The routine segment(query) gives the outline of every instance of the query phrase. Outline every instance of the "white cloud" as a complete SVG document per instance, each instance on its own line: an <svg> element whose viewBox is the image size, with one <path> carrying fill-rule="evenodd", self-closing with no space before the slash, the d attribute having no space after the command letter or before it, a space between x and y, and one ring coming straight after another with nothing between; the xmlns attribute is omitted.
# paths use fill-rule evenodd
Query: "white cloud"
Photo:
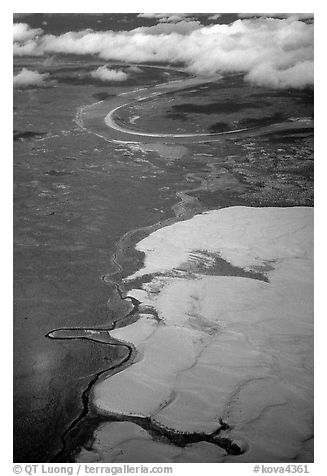
<svg viewBox="0 0 327 476"><path fill-rule="evenodd" d="M301 89L312 85L314 80L314 68L313 61L303 61L305 62L298 63L291 67L283 70L276 70L273 64L269 63L263 63L257 66L252 70L245 77L246 80L262 86L269 86L275 88L288 88L293 87Z"/></svg>
<svg viewBox="0 0 327 476"><path fill-rule="evenodd" d="M49 73L42 74L36 71L29 70L24 67L13 79L13 83L14 87L19 88L32 87L30 86L39 87L44 87L48 83L44 82L50 77Z"/></svg>
<svg viewBox="0 0 327 476"><path fill-rule="evenodd" d="M219 14L215 14L208 17L209 20L216 20L221 17L221 16L220 12Z"/></svg>
<svg viewBox="0 0 327 476"><path fill-rule="evenodd" d="M180 19L181 16L182 18L188 15L189 14L183 13L141 13L137 15L140 18L150 18L159 19L166 18L177 15Z"/></svg>
<svg viewBox="0 0 327 476"><path fill-rule="evenodd" d="M184 35L194 30L201 28L202 24L198 21L187 21L183 20L176 23L169 23L161 22L155 25L148 27L140 27L133 30L134 33L144 33L148 35L155 35L168 34L174 32L179 33Z"/></svg>
<svg viewBox="0 0 327 476"><path fill-rule="evenodd" d="M137 15L137 17L142 18L146 18L153 19L151 18L157 19L168 16L166 15L168 14L160 13L141 13Z"/></svg>
<svg viewBox="0 0 327 476"><path fill-rule="evenodd" d="M128 74L121 70L109 69L105 66L101 66L91 73L91 76L96 79L98 79L105 82L114 81L124 81L128 78Z"/></svg>
<svg viewBox="0 0 327 476"><path fill-rule="evenodd" d="M160 23L161 22L165 22L170 23L168 22L176 23L183 20L187 20L187 17L190 15L186 13L141 13L137 15L139 18L158 19ZM190 20L192 19L191 17Z"/></svg>
<svg viewBox="0 0 327 476"><path fill-rule="evenodd" d="M241 18L265 17L270 18L288 18L293 17L293 18L305 20L314 18L314 14L312 13L241 13L237 15Z"/></svg>
<svg viewBox="0 0 327 476"><path fill-rule="evenodd" d="M179 22L183 20L187 21L187 14L168 14L168 16L164 17L159 20L159 22L168 22L175 23Z"/></svg>
<svg viewBox="0 0 327 476"><path fill-rule="evenodd" d="M134 73L141 73L142 71L143 70L139 67L135 65L132 65L128 67L127 70Z"/></svg>
<svg viewBox="0 0 327 476"><path fill-rule="evenodd" d="M13 41L16 42L25 42L33 39L37 36L42 34L43 30L39 28L35 29L31 28L28 24L24 23L14 23L13 26Z"/></svg>
<svg viewBox="0 0 327 476"><path fill-rule="evenodd" d="M274 87L304 87L303 84L313 85L313 76L310 72L313 60L313 24L302 21L293 16L284 19L272 18L259 18L239 19L230 24L203 26L198 21L183 21L175 24L167 23L160 23L151 27L142 27L129 31L109 31L97 32L90 30L66 33L58 36L52 35L45 35L19 43L14 43L14 54L19 55L35 55L63 53L85 55L94 55L105 60L115 60L133 62L153 62L184 63L188 70L197 74L210 75L218 73L239 72L245 74L248 81L262 85L274 85ZM300 79L296 77L297 72L301 72L305 78Z"/></svg>

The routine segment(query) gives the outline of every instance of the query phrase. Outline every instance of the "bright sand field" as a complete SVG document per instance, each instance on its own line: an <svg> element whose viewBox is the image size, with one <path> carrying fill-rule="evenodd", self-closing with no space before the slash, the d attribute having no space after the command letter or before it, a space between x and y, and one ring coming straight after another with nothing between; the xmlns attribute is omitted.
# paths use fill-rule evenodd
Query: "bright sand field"
<svg viewBox="0 0 327 476"><path fill-rule="evenodd" d="M94 403L99 411L128 416L148 417L154 425L176 432L211 434L221 427L222 420L231 427L218 434L235 442L245 452L237 456L229 455L215 444L204 441L190 444L183 448L153 440L146 430L131 422L103 423L96 432L92 451L81 450L80 461L149 462L149 454L152 461L201 462L227 461L254 462L312 461L313 429L313 209L305 207L273 208L230 207L201 214L155 231L136 245L136 249L144 253L144 267L125 280L133 287L133 279L151 275L141 287L133 289L127 294L140 300L140 320L128 326L111 331L112 337L131 343L137 348L136 358L128 368L98 383L94 392ZM233 267L233 275L223 275L219 266L223 262Z"/></svg>

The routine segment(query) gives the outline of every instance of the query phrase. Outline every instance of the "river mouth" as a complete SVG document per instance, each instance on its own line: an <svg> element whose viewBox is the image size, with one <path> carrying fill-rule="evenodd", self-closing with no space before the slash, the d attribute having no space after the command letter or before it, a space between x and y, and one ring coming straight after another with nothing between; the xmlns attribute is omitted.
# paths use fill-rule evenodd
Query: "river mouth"
<svg viewBox="0 0 327 476"><path fill-rule="evenodd" d="M142 261L142 256L133 250L134 244L153 229L209 209L234 205L277 206L312 205L312 130L299 126L302 136L295 133L296 127L283 136L280 131L266 131L266 135L252 136L241 135L224 139L220 144L200 143L197 138L186 139L165 138L162 145L158 137L147 137L145 145L136 137L137 146L125 147L122 143L127 137L107 137L108 130L98 109L84 130L73 124L72 119L77 109L86 102L91 106L100 88L90 85L81 86L80 90L66 84L51 92L35 91L31 97L35 108L26 113L28 102L20 92L16 97L16 106L22 115L18 120L18 130L26 129L31 121L35 131L41 131L45 136L21 137L15 143L15 182L16 186L15 219L15 370L16 376L15 399L15 462L50 461L61 453L63 435L83 411L83 393L100 373L126 358L126 348L99 345L95 342L69 338L59 341L47 338L52 329L109 328L123 314L119 305L113 309L106 302L114 300L115 290L100 278L115 273L114 281L119 281L136 270ZM116 253L116 245L125 236L120 268L118 272L111 258ZM98 106L104 114L108 104L106 100ZM44 117L49 121L44 131ZM77 450L71 442L71 452ZM49 113L49 100L53 109ZM123 92L117 87L116 94Z"/></svg>

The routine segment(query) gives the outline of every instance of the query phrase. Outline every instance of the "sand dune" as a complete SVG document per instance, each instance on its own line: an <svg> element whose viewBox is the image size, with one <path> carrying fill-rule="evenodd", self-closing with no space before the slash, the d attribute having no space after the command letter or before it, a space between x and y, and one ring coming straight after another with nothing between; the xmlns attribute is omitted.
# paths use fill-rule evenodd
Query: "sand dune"
<svg viewBox="0 0 327 476"><path fill-rule="evenodd" d="M312 423L313 353L312 226L313 212L312 208L260 208L232 207L198 215L188 220L159 229L137 244L136 248L145 253L144 267L128 279L152 273L152 280L129 294L142 301L141 309L154 308L160 319L159 323L150 315L145 315L130 327L118 329L112 332L114 338L131 341L136 346L138 353L136 360L131 366L96 385L93 401L100 411L129 416L147 417L156 425L180 432L210 434L220 428L222 420L232 427L220 433L235 442L246 451L240 456L225 455L225 461L287 461L297 458L307 458L307 444L313 433ZM253 271L253 278L260 271L267 281L236 276L221 276L215 267L211 269L208 252L212 258L216 254L236 266ZM197 267L195 271L192 260L197 251ZM221 448L216 447L216 457L221 458ZM205 251L201 268L201 250Z"/></svg>

